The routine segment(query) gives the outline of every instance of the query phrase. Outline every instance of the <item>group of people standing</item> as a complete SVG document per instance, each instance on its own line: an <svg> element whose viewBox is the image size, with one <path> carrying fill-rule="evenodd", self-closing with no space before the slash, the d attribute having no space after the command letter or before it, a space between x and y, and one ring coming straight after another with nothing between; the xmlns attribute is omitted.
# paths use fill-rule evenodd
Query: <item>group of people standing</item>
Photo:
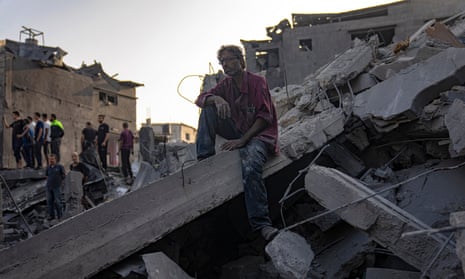
<svg viewBox="0 0 465 279"><path fill-rule="evenodd" d="M86 122L86 127L82 130L81 137L81 143L83 152L89 148L96 148L101 162L102 171L107 171L107 157L110 128L108 124L104 120L106 115L100 114L98 118L99 127L95 130L90 122ZM130 163L130 155L133 154L134 136L127 122L122 123L123 130L119 137L119 148L121 155L121 170L126 182L129 183L133 180L133 175Z"/></svg>
<svg viewBox="0 0 465 279"><path fill-rule="evenodd" d="M64 128L62 123L57 119L56 114L52 113L49 119L47 113L43 113L35 112L32 117L28 115L26 118L22 118L19 111L12 111L13 121L9 125L6 120L3 121L6 128L12 128L12 146L17 168L23 168L23 159L25 163L24 167L29 168L41 169L43 166L42 154L46 158L51 154L55 154L57 162L60 160L60 151L61 139L64 135ZM47 166L49 161L45 160L47 164Z"/></svg>

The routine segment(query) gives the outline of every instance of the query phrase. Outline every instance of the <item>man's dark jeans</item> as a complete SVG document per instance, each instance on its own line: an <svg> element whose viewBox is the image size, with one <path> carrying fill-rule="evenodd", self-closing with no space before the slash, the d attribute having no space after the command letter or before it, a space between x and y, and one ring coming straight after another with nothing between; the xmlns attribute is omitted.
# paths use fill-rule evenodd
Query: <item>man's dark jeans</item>
<svg viewBox="0 0 465 279"><path fill-rule="evenodd" d="M60 185L56 186L50 187L46 187L47 203L48 213L50 218L54 220L55 216L59 218L59 220L62 216L62 211L61 196L61 192Z"/></svg>
<svg viewBox="0 0 465 279"><path fill-rule="evenodd" d="M239 149L242 168L242 180L244 187L245 202L249 221L253 231L258 230L265 226L271 225L271 221L269 215L267 193L262 176L263 171L263 167L269 156L269 149L266 143L256 139L252 139L243 147ZM215 140L217 134L229 140L240 138L241 135L236 128L231 118L224 120L218 117L214 106L208 106L203 108L199 119L197 136L196 140L197 156L199 160L209 157L215 154Z"/></svg>
<svg viewBox="0 0 465 279"><path fill-rule="evenodd" d="M99 145L98 148L98 153L101 163L102 168L105 172L107 168L107 147L106 145L104 146Z"/></svg>

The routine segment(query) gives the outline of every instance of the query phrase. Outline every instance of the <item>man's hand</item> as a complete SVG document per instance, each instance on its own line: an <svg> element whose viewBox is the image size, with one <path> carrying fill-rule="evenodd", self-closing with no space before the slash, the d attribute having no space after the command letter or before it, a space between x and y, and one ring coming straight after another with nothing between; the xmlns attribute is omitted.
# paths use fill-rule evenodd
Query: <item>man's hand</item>
<svg viewBox="0 0 465 279"><path fill-rule="evenodd" d="M247 142L241 138L241 139L230 140L226 142L222 145L221 146L221 150L225 150L229 151L240 148L246 145Z"/></svg>
<svg viewBox="0 0 465 279"><path fill-rule="evenodd" d="M214 103L216 107L217 111L218 114L221 119L225 119L231 117L231 112L229 103L225 101L222 97L218 96L215 96L214 99Z"/></svg>

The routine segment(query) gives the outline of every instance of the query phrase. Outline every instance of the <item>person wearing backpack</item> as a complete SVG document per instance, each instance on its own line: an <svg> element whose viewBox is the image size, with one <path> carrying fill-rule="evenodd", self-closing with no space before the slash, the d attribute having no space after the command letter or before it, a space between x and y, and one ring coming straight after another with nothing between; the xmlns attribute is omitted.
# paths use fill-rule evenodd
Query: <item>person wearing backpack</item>
<svg viewBox="0 0 465 279"><path fill-rule="evenodd" d="M61 140L64 135L64 128L62 122L56 119L56 114L52 113L50 118L51 122L50 126L51 134L51 153L56 155L56 162L60 162L60 150Z"/></svg>

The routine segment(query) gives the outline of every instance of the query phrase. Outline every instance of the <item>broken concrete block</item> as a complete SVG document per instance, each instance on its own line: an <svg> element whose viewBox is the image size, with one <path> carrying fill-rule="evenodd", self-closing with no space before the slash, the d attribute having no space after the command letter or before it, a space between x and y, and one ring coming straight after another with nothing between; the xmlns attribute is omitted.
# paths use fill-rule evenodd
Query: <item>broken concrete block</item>
<svg viewBox="0 0 465 279"><path fill-rule="evenodd" d="M375 77L371 74L367 73L362 73L352 80L351 79L350 83L352 90L352 92L356 94L372 87L378 83L378 82Z"/></svg>
<svg viewBox="0 0 465 279"><path fill-rule="evenodd" d="M465 273L465 230L463 229L459 229L455 232L456 246L456 252L462 263L463 272ZM454 212L450 214L450 223L452 226L461 227L465 226L465 211L461 211L457 212Z"/></svg>
<svg viewBox="0 0 465 279"><path fill-rule="evenodd" d="M450 278L450 276L463 276L459 261L455 253L455 247L447 246L429 268L429 266L438 251L443 245L446 237L439 235L423 235L412 237L401 237L402 233L422 229L429 229L430 227L384 198L378 195L357 180L333 169L312 165L305 178L305 186L309 194L323 206L330 210L338 208L335 212L351 225L365 231L378 243L391 251L406 262L422 271L428 270L427 274L433 278Z"/></svg>
<svg viewBox="0 0 465 279"><path fill-rule="evenodd" d="M462 210L465 203L465 189L462 182L465 181L465 175L464 168L451 169L453 170L431 172L420 179L407 182L397 189L396 194L397 205L423 222L432 227L440 227L448 225L449 217L447 213ZM402 181L415 176L419 175L424 172L436 168L443 168L460 164L462 161L459 159L444 160L432 166L430 162L395 172L395 181Z"/></svg>
<svg viewBox="0 0 465 279"><path fill-rule="evenodd" d="M64 182L62 191L64 198L65 206L65 210L63 213L63 217L66 218L76 215L84 211L82 203L83 191L82 184L82 180L83 176L82 173L75 171L70 171L66 176Z"/></svg>
<svg viewBox="0 0 465 279"><path fill-rule="evenodd" d="M373 47L369 44L356 38L354 41L354 46L343 53L322 69L318 73L315 78L321 88L333 88L333 83L336 85L341 85L346 83L346 81L352 79L365 70L372 60L374 56L373 53Z"/></svg>
<svg viewBox="0 0 465 279"><path fill-rule="evenodd" d="M298 108L294 107L293 108L286 112L278 121L279 126L285 128L289 126L297 123L304 115Z"/></svg>
<svg viewBox="0 0 465 279"><path fill-rule="evenodd" d="M269 257L270 257L273 264L283 278L288 279L304 279L309 271L314 257L314 254L310 246L304 238L294 232L288 231L281 231L271 242L266 245L265 250Z"/></svg>
<svg viewBox="0 0 465 279"><path fill-rule="evenodd" d="M380 268L367 268L365 276L365 279L416 279L420 278L421 274L420 272L407 271L390 269Z"/></svg>
<svg viewBox="0 0 465 279"><path fill-rule="evenodd" d="M325 154L327 154L336 165L344 172L348 174L353 177L357 177L363 173L366 168L362 160L343 146L336 142L332 142L329 147L325 149Z"/></svg>
<svg viewBox="0 0 465 279"><path fill-rule="evenodd" d="M323 112L312 117L307 117L287 129L282 131L280 137L280 147L290 158L300 158L304 153L309 153L321 147L331 139L343 132L344 128L344 114L342 109L331 109Z"/></svg>
<svg viewBox="0 0 465 279"><path fill-rule="evenodd" d="M459 99L455 99L445 116L445 124L449 132L449 137L451 142L449 147L451 151L451 157L456 157L461 156L465 154L465 129L463 129L465 122L465 103Z"/></svg>
<svg viewBox="0 0 465 279"><path fill-rule="evenodd" d="M145 161L141 161L139 170L131 188L131 191L134 191L150 184L150 183L160 179L160 173L156 171L151 164Z"/></svg>
<svg viewBox="0 0 465 279"><path fill-rule="evenodd" d="M271 96L276 109L278 120L288 111L293 107L296 100L300 98L301 96L306 94L305 89L302 85L288 85L286 90L286 87L281 87L283 88L277 87L270 91Z"/></svg>
<svg viewBox="0 0 465 279"><path fill-rule="evenodd" d="M314 260L318 267L318 271L325 274L324 278L339 279L350 278L351 272L358 267L362 266L366 260L366 255L373 252L375 249L375 244L366 233L354 228L350 228L342 231L333 238L338 240L338 241L325 249L320 253L318 253Z"/></svg>
<svg viewBox="0 0 465 279"><path fill-rule="evenodd" d="M221 279L231 279L252 278L257 278L260 273L260 265L265 264L264 257L260 256L246 256L239 259L228 263L222 267Z"/></svg>
<svg viewBox="0 0 465 279"><path fill-rule="evenodd" d="M388 63L380 64L375 66L371 69L369 73L375 76L379 79L383 81L388 79L396 74L402 70L410 66L425 60L437 54L444 50L430 47L422 47L420 48L415 48L408 51L404 56L398 57L395 61Z"/></svg>
<svg viewBox="0 0 465 279"><path fill-rule="evenodd" d="M354 110L354 114L364 120L371 118L376 118L384 120L391 120L403 115L409 119L415 119L421 114L423 107L434 99L438 97L441 92L450 89L453 85L463 84L465 81L465 49L458 49L450 48L421 63L416 64L408 68L389 79L357 95L355 99Z"/></svg>
<svg viewBox="0 0 465 279"><path fill-rule="evenodd" d="M194 277L191 277L186 273L174 262L163 253L161 251L156 253L147 254L141 255L145 263L146 268L148 275L148 279L191 279Z"/></svg>

